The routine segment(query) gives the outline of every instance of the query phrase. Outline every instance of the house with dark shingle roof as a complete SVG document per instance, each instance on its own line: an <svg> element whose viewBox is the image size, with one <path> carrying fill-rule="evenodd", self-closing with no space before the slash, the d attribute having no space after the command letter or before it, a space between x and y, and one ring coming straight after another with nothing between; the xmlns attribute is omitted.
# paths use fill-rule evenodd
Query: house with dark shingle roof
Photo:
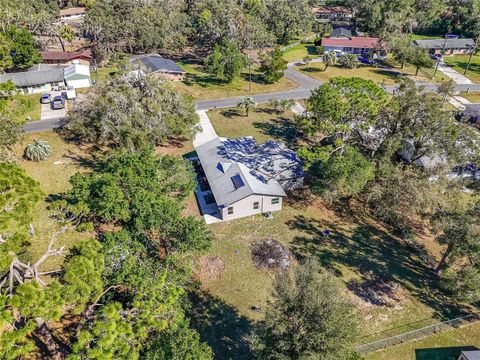
<svg viewBox="0 0 480 360"><path fill-rule="evenodd" d="M199 163L208 185L208 190L197 191L197 197L200 204L204 197L209 197L216 203L209 215L214 216L221 220L230 220L262 213L269 213L282 210L282 200L286 195L285 191L302 187L304 175L301 161L293 151L288 149L281 143L270 141L258 145L253 137L245 137L237 139L226 139L218 137L196 148Z"/></svg>
<svg viewBox="0 0 480 360"><path fill-rule="evenodd" d="M157 54L145 54L143 55L137 55L130 58L132 64L139 66L141 70L147 74L158 74L163 76L171 80L182 80L186 72L172 60L164 58Z"/></svg>
<svg viewBox="0 0 480 360"><path fill-rule="evenodd" d="M468 38L447 38L445 39L440 38L436 39L416 40L412 41L412 45L420 48L428 50L432 54L442 54L447 55L464 54L468 54L472 51L475 46L475 42L474 39Z"/></svg>

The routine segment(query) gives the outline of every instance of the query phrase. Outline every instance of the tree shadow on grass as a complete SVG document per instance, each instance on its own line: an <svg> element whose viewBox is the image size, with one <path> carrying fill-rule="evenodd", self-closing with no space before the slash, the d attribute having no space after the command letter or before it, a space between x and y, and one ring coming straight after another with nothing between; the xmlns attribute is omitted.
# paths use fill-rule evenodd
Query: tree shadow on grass
<svg viewBox="0 0 480 360"><path fill-rule="evenodd" d="M245 117L244 113L242 113L239 109L235 108L229 108L231 109L223 110L221 111L221 115L225 117L230 119L234 117Z"/></svg>
<svg viewBox="0 0 480 360"><path fill-rule="evenodd" d="M398 78L401 74L399 71L386 70L382 69L374 69L373 72L379 75L384 76L392 80L397 80Z"/></svg>
<svg viewBox="0 0 480 360"><path fill-rule="evenodd" d="M303 68L302 67L301 71L310 73L319 72L324 72L325 70L326 69L322 69L317 67L308 66Z"/></svg>
<svg viewBox="0 0 480 360"><path fill-rule="evenodd" d="M289 147L295 148L297 144L297 139L298 133L297 129L293 123L292 120L285 117L277 117L268 122L255 122L252 124L255 128L260 129L263 134L273 138L273 139L282 141Z"/></svg>
<svg viewBox="0 0 480 360"><path fill-rule="evenodd" d="M325 224L316 219L302 216L297 216L286 223L293 230L299 231L304 234L295 237L290 250L299 258L310 257L318 259L323 266L333 269L340 274L343 265L353 270L361 276L360 283L370 281L372 276L386 281L398 283L414 297L435 311L437 317L443 320L451 319L468 313L468 309L455 302L438 289L438 279L433 269L426 264L417 248L405 242L400 241L382 230L367 224L362 223L352 230L339 225L331 224ZM330 235L326 237L321 236L324 228L330 229Z"/></svg>
<svg viewBox="0 0 480 360"><path fill-rule="evenodd" d="M237 313L236 309L227 304L222 300L211 295L204 291L189 294L192 305L192 307L189 311L192 327L196 329L199 333L202 341L206 342L213 350L215 359L250 359L253 357L248 343L246 337L252 330L253 325L248 318L242 316Z"/></svg>

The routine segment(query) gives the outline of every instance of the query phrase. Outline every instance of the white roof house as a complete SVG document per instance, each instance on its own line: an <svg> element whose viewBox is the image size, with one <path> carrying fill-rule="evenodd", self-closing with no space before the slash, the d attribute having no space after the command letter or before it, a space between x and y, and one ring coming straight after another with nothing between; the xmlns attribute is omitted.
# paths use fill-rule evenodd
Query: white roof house
<svg viewBox="0 0 480 360"><path fill-rule="evenodd" d="M209 190L197 194L200 204L204 195L213 195L216 204L215 208L216 216L223 220L229 220L261 213L266 213L281 210L282 206L282 198L286 196L285 191L303 186L303 174L301 161L294 152L286 148L283 144L271 141L258 145L252 136L236 139L226 139L216 138L196 148L197 155L209 186Z"/></svg>
<svg viewBox="0 0 480 360"><path fill-rule="evenodd" d="M90 73L89 66L78 63L74 63L64 69L64 76L66 85L70 87L77 88L83 88L90 87L91 85Z"/></svg>

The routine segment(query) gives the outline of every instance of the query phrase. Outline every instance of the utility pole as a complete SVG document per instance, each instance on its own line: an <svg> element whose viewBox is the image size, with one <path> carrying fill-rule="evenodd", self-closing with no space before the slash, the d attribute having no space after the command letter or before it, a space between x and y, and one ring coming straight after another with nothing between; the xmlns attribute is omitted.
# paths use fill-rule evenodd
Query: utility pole
<svg viewBox="0 0 480 360"><path fill-rule="evenodd" d="M441 58L445 52L446 47L448 39L446 34L444 43L440 56L438 57L436 66L433 74L432 79L435 79L435 76L438 70L439 65Z"/></svg>
<svg viewBox="0 0 480 360"><path fill-rule="evenodd" d="M477 37L474 46L471 50L471 51L468 62L463 74L466 75L467 72L470 66L473 55L475 52L478 45L479 40L480 36L480 35L477 35Z"/></svg>

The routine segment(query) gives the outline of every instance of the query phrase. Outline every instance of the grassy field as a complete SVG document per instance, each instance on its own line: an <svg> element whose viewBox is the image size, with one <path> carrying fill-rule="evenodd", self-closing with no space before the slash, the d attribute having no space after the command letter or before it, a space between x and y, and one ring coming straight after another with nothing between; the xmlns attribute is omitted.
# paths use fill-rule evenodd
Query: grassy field
<svg viewBox="0 0 480 360"><path fill-rule="evenodd" d="M464 98L465 98L473 103L480 103L480 92L470 92L468 93L466 92L462 92L458 95L460 96Z"/></svg>
<svg viewBox="0 0 480 360"><path fill-rule="evenodd" d="M20 121L26 120L29 121L35 121L40 120L41 108L40 98L41 94L29 94L31 95L15 94L11 99L7 100L6 108L12 112L14 118Z"/></svg>
<svg viewBox="0 0 480 360"><path fill-rule="evenodd" d="M480 349L480 321L471 325L449 330L441 333L430 336L420 340L392 347L385 350L369 354L365 356L365 360L457 360L461 350L470 350L472 346Z"/></svg>
<svg viewBox="0 0 480 360"><path fill-rule="evenodd" d="M201 65L188 64L178 63L188 74L184 81L172 82L172 86L182 93L188 94L197 99L208 99L223 98L239 96L245 96L251 94L267 93L281 91L295 88L297 84L283 77L278 83L272 84L265 84L260 73L252 70L251 82L249 92L249 75L245 71L240 78L229 84L219 80L213 76L203 72Z"/></svg>
<svg viewBox="0 0 480 360"><path fill-rule="evenodd" d="M309 43L305 43L297 45L288 49L284 52L283 58L289 62L292 62L298 60L302 60L305 56L310 55L315 55L317 54L317 50L313 42L307 42Z"/></svg>
<svg viewBox="0 0 480 360"><path fill-rule="evenodd" d="M21 157L25 146L30 143L35 139L39 139L47 141L52 147L52 156L46 160L41 162L34 162L21 159L19 163L26 170L27 174L39 182L42 189L46 195L61 193L69 189L69 178L78 171L86 171L88 168L86 158L87 150L75 144L66 144L55 132L43 132L36 134L26 134L22 142L16 147L16 153ZM49 211L47 210L48 202L45 200L38 205L33 224L35 231L35 235L31 240L30 250L34 260L43 254L46 249L52 233L58 231L60 227L49 215ZM81 239L93 238L94 234L82 233L75 231L68 231L57 238L56 244L61 245L65 245L67 249L72 246ZM64 260L60 257L52 257L45 264L47 269L53 268Z"/></svg>
<svg viewBox="0 0 480 360"><path fill-rule="evenodd" d="M444 56L444 62L462 74L467 67L469 55L455 55L453 56ZM480 83L480 55L473 55L471 63L469 69L466 76L475 83Z"/></svg>
<svg viewBox="0 0 480 360"><path fill-rule="evenodd" d="M221 109L210 111L208 115L217 133L223 136L231 138L241 137L246 135L255 137L258 143L274 138L289 143L295 138L295 130L291 125L290 119L295 115L290 111L280 114L275 113L268 106L263 106L251 111L249 117L246 117L244 111L237 109Z"/></svg>
<svg viewBox="0 0 480 360"><path fill-rule="evenodd" d="M415 76L415 67L407 65L402 69L399 67L395 67L391 69L387 69L363 65L358 66L356 69L349 69L338 66L328 67L325 71L325 65L322 63L311 63L308 65L297 66L297 69L307 75L315 78L321 81L327 81L331 78L336 76L351 77L359 77L364 79L368 79L380 84L387 85L395 84L397 79L400 74L404 74L415 80L419 81L432 82L433 71L431 74L429 69L420 69L418 76ZM440 75L436 77L435 81L441 81L442 77Z"/></svg>
<svg viewBox="0 0 480 360"><path fill-rule="evenodd" d="M220 257L226 265L219 278L202 279L202 289L208 293L210 306L229 315L229 320L219 320L221 324L212 328L212 336L221 339L225 332L234 333L236 338L256 321L262 319L264 313L253 310L257 306L263 309L267 303L274 272L256 269L251 259L250 250L254 242L272 238L279 241L291 251L295 259L310 257L318 259L323 266L331 269L351 289L346 293L358 306L362 326L359 344L365 343L423 327L458 315L460 311L438 292L432 271L426 265L417 249L393 236L382 225L362 216L361 204L354 205L355 210L326 206L319 198L307 193L290 195L282 211L274 214L272 220L257 216L209 226L214 235L213 246L207 255ZM254 135L259 142L270 138L286 140L295 149L295 138L289 135L291 114L279 115L269 114L268 108L259 108L247 118L234 109L218 110L208 113L219 135L232 137ZM357 290L362 286L374 287L379 283L392 281L398 287L380 303ZM431 255L438 259L441 248L433 242L430 234L426 231L417 235L418 241L436 253ZM321 236L322 229L329 229L332 235L327 239ZM238 353L228 353L233 358L247 358Z"/></svg>

